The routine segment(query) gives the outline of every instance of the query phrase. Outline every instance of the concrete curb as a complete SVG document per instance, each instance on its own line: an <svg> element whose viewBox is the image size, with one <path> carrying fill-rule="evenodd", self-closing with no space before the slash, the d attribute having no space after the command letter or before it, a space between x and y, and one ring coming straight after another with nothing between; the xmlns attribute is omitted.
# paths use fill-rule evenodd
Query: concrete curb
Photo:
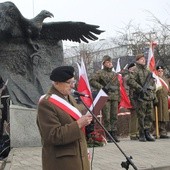
<svg viewBox="0 0 170 170"><path fill-rule="evenodd" d="M170 170L170 166L165 166L163 167L159 167L146 169L144 170Z"/></svg>
<svg viewBox="0 0 170 170"><path fill-rule="evenodd" d="M14 151L15 150L11 149L9 154L6 160L5 162L4 160L4 169L2 170L10 170L13 158L13 155Z"/></svg>

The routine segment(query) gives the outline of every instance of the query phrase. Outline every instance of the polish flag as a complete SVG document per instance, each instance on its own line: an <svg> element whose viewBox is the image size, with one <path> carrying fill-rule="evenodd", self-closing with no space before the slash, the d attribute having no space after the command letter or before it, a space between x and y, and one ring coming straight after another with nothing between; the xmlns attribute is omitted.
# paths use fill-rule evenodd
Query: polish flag
<svg viewBox="0 0 170 170"><path fill-rule="evenodd" d="M126 92L125 88L123 84L123 79L121 74L118 74L118 80L120 84L120 102L118 107L119 109L121 108L125 108L129 109L127 108L132 108L129 98ZM118 73L122 71L121 69L120 62L120 57L117 61L116 73ZM122 69L124 70L127 66L127 65Z"/></svg>
<svg viewBox="0 0 170 170"><path fill-rule="evenodd" d="M117 62L117 66L115 72L117 73L121 71L120 62L120 58L118 58Z"/></svg>
<svg viewBox="0 0 170 170"><path fill-rule="evenodd" d="M132 108L132 106L130 102L129 98L124 87L123 83L123 79L121 74L118 74L118 78L120 85L120 98L121 96L120 102L118 107L120 108L118 109L122 108L126 108L127 109Z"/></svg>
<svg viewBox="0 0 170 170"><path fill-rule="evenodd" d="M86 70L85 65L83 59L81 61L81 67L77 62L79 73L79 79L77 88L77 92L78 90L79 92L87 95L91 97L88 98L83 96L81 96L81 100L89 107L91 106L93 102L91 90L88 79Z"/></svg>
<svg viewBox="0 0 170 170"><path fill-rule="evenodd" d="M152 42L151 41L148 55L147 67L153 74L154 79L155 77L156 89L157 90L158 90L162 88L162 84L159 78L156 74L155 64L154 51L153 53L154 49L154 47L158 44L156 43Z"/></svg>
<svg viewBox="0 0 170 170"><path fill-rule="evenodd" d="M155 72L155 64L154 51L153 53L154 48L157 44L153 42L151 42L150 45L148 56L147 67L151 72Z"/></svg>

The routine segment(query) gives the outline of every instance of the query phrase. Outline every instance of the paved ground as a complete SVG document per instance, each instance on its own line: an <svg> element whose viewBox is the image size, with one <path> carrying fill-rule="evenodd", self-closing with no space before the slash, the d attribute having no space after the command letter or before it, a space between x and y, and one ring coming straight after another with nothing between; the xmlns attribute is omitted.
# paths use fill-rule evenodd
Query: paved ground
<svg viewBox="0 0 170 170"><path fill-rule="evenodd" d="M132 161L136 167L140 170L149 169L166 170L170 170L170 139L157 139L156 142L147 142L131 141L128 137L120 140L122 141L117 145L120 147L127 157L131 156L133 157ZM30 147L28 148L13 148L10 153L7 159L5 168L0 168L6 170L41 170L41 147ZM115 170L126 169L121 167L121 163L127 159L125 157L114 143L110 143L103 147L95 147L94 149L90 148L90 151L93 156L92 165L92 170ZM132 170L134 169L131 165L128 170Z"/></svg>

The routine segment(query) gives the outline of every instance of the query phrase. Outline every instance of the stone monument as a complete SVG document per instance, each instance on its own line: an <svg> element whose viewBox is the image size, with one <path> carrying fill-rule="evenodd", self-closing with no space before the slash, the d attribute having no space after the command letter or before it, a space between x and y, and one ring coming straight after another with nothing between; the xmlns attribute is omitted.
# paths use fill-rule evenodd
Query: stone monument
<svg viewBox="0 0 170 170"><path fill-rule="evenodd" d="M16 125L17 122L21 122L23 123L17 126L18 131L24 124L24 120L26 125L30 116L26 116L28 114L23 114L24 116L19 115L24 112L18 110L20 107L24 107L32 109L36 109L37 104L40 96L46 92L50 85L49 76L52 69L63 64L63 49L62 40L69 40L77 42L83 41L88 43L88 39L93 40L99 39L94 35L96 34L98 35L104 32L98 29L99 26L94 25L90 25L83 22L56 22L46 23L44 22L45 18L49 17L53 17L53 14L45 10L41 11L37 16L31 19L27 19L21 14L19 10L14 3L7 1L9 2L0 3L0 75L4 82L8 80L7 88L9 93L11 104L17 106L12 108L13 115L11 116L12 120L10 120L10 128L14 128L16 131L16 127L11 127ZM15 135L11 134L12 138L14 138L10 140L15 140ZM27 128L36 127L30 124ZM15 112L14 109L18 106L19 106ZM18 138L17 141L13 143L18 143ZM15 147L15 144L12 146Z"/></svg>

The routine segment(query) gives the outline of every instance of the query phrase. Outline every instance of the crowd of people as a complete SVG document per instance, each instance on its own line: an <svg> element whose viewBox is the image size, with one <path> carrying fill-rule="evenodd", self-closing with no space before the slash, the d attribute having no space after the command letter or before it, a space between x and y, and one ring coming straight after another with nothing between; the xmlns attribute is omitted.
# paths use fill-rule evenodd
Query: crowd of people
<svg viewBox="0 0 170 170"><path fill-rule="evenodd" d="M90 170L90 167L87 148L86 127L93 122L93 116L89 113L85 114L87 110L82 103L76 100L72 93L72 89L76 89L75 71L73 66L61 66L54 69L50 74L51 86L46 94L41 97L38 104L37 123L42 141L42 160L43 170L56 169L56 165L60 169L74 169L84 170L82 169ZM130 109L129 134L131 140L138 140L141 142L151 141L151 142L155 141L156 137L159 133L159 138L162 139L169 138L167 131L167 123L169 122L170 118L168 107L168 97L170 94L169 87L170 81L165 75L165 68L159 64L156 68L156 73L162 85L162 88L157 89L156 84L156 78L154 77L152 72L147 69L145 56L142 53L135 56L135 62L128 64L127 70L126 74L122 74L124 85L132 106ZM110 135L106 135L107 142L120 142L117 132L117 125L119 106L121 99L120 83L118 76L123 72L117 73L113 70L112 57L105 55L102 61L102 68L91 75L89 81L90 85L94 90L98 91L101 89L108 95L108 99L101 111L102 115L102 123L103 125ZM3 131L3 123L1 122L8 118L4 118L3 109L5 108L1 99L0 106L0 139L2 139ZM0 76L0 96L2 96L7 86ZM114 140L114 141L109 137L111 136ZM158 127L158 133L156 130Z"/></svg>
<svg viewBox="0 0 170 170"><path fill-rule="evenodd" d="M37 123L40 133L42 141L42 160L43 170L54 169L73 169L86 170L90 169L88 157L86 135L86 127L93 122L93 117L90 113L84 114L88 111L81 102L77 102L72 94L72 89L75 88L76 81L74 75L74 68L71 66L61 66L54 69L51 73L50 78L52 82L51 86L48 92L40 98L38 105ZM156 89L156 83L152 73L146 67L146 60L144 54L137 54L135 60L135 62L128 65L128 70L127 74L123 75L124 85L132 106L129 110L131 111L129 126L129 131L130 139L134 140L138 140L142 142L151 141L155 141L155 129L156 124L155 119L155 109L157 106L158 114L158 122L160 138L168 138L166 125L169 120L168 104L169 86L169 82L164 75L164 66L157 66L157 72L162 84L162 89ZM112 59L109 55L104 55L102 62L102 68L94 73L89 80L90 86L97 91L101 89L108 95L108 99L102 110L102 122L109 135L106 138L108 142L119 142L117 131L117 122L118 118L117 115L121 98L120 85L118 77L119 73L114 73ZM112 136L114 141L108 137Z"/></svg>
<svg viewBox="0 0 170 170"><path fill-rule="evenodd" d="M131 140L138 140L142 142L149 141L155 141L155 138L158 137L156 133L156 121L155 112L157 111L158 116L157 117L158 121L159 133L159 139L168 138L167 129L167 124L170 119L168 108L168 95L170 95L169 86L169 82L164 73L165 68L162 66L156 66L156 73L159 78L163 88L157 89L156 82L157 81L152 72L147 68L146 61L144 54L138 54L135 58L135 62L131 63L128 65L126 74L118 73L113 72L113 66L111 57L107 55L103 57L102 64L102 69L97 71L96 73L91 76L90 83L91 87L98 90L102 89L108 94L109 98L102 111L103 124L112 136L116 142L120 141L117 136L117 120L118 106L121 99L120 90L120 85L118 79L118 74L122 74L124 82L124 86L127 94L133 107L129 108L130 112L129 131L129 135ZM106 135L108 142L112 142L107 135Z"/></svg>
<svg viewBox="0 0 170 170"><path fill-rule="evenodd" d="M156 73L161 83L161 88L156 88L156 83L158 83L152 72L149 71L146 66L146 60L143 54L136 55L136 62L128 67L129 72L128 76L125 80L129 88L129 97L131 101L132 106L131 110L131 114L129 128L129 134L131 139L139 139L139 141L155 141L155 138L161 138L159 139L169 138L167 131L167 124L170 119L168 108L168 95L170 95L169 86L170 82L168 80L165 76L165 67L157 65L155 74ZM156 128L158 128L158 134L156 134ZM158 123L156 123L156 115L157 117ZM131 67L133 70L129 70Z"/></svg>

